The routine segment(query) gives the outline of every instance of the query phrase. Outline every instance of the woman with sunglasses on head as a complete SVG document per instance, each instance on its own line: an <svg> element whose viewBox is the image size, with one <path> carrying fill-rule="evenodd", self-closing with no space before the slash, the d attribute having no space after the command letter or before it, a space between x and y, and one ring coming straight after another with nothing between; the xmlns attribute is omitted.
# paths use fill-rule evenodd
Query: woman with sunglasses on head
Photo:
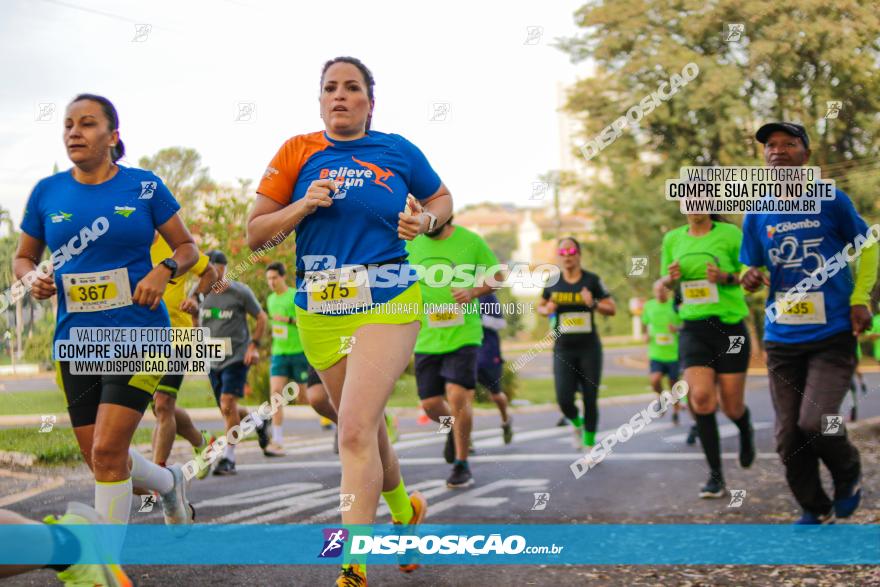
<svg viewBox="0 0 880 587"><path fill-rule="evenodd" d="M744 319L749 313L738 276L742 266L738 258L743 234L735 225L722 221L718 215L690 214L686 225L668 232L663 238L661 270L664 285L673 290L680 288L681 304L679 311L683 324L679 339L680 362L689 391L689 401L696 420L699 438L710 469L709 479L699 492L700 498L721 498L727 493L721 463L720 437L715 413L720 399L721 409L736 425L740 433L739 463L742 468L749 468L755 459L754 435L748 409L744 401L745 380L750 356L750 342Z"/></svg>
<svg viewBox="0 0 880 587"><path fill-rule="evenodd" d="M537 308L538 313L550 317L555 314L555 323L551 318L551 327L557 329L559 335L555 341L553 366L557 402L563 414L575 426L574 446L588 453L594 445L598 423L598 392L601 379L602 363L602 347L596 328L595 313L612 317L616 312L615 303L599 277L581 267L581 248L579 242L572 237L560 239L557 251L561 273L557 282L553 285L545 287ZM585 414L580 415L574 399L578 388L582 391Z"/></svg>
<svg viewBox="0 0 880 587"><path fill-rule="evenodd" d="M117 110L107 98L91 94L80 94L67 106L63 139L73 167L39 181L30 196L21 225L22 232L13 263L14 271L38 301L59 294L54 342L70 340L73 328L170 328L170 320L162 296L170 280L189 271L199 257L192 237L177 212L180 206L161 180L149 171L117 165L125 150L119 136ZM56 359L56 378L66 397L71 424L83 457L94 474L94 508L100 516L92 522L127 524L131 513L133 487L158 492L162 498L166 524L192 524L194 513L186 497L186 482L180 464L165 468L150 462L129 445L163 374L148 373L103 375L74 374L71 360L60 355ZM99 577L99 565L77 565L58 574L60 579L72 585L109 584ZM155 230L166 240L173 254L154 266L149 253ZM49 260L39 262L47 245L53 251ZM112 585L129 585L122 574Z"/></svg>
<svg viewBox="0 0 880 587"><path fill-rule="evenodd" d="M319 101L324 130L290 138L273 158L259 186L257 199L248 223L248 241L253 250L296 231L297 273L296 314L303 350L323 381L338 415L339 446L342 469L341 493L357 495L350 509L342 514L344 524L374 524L379 494L386 498L394 523L417 524L424 518L426 502L419 492L407 496L396 455L388 439L383 412L395 384L409 362L420 327L421 297L417 278L406 261L405 242L444 224L452 214L452 197L421 151L401 136L369 130L374 104L374 79L368 68L356 58L340 57L327 62L322 70ZM336 585L359 587L366 584L366 569L362 561L346 560ZM415 566L407 563L400 566L406 572Z"/></svg>

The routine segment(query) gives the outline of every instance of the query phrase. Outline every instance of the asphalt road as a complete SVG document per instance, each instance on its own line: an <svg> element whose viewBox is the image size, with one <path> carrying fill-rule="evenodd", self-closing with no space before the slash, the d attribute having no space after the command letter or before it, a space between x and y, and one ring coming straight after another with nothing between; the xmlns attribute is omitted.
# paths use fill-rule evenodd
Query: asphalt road
<svg viewBox="0 0 880 587"><path fill-rule="evenodd" d="M471 462L476 484L465 490L447 490L444 481L450 469L441 457L444 436L435 432L436 425L419 426L411 419L401 422L402 437L396 446L408 488L421 490L429 500L428 520L433 523L786 523L799 513L785 486L772 438L773 413L764 377L750 377L747 401L753 413L759 454L756 464L747 472L736 467L737 435L735 427L722 415L720 422L728 488L747 491L741 507L729 507L729 500L699 500L696 492L708 474L699 446L685 445L686 425L674 428L668 416L651 424L578 480L568 467L579 455L571 446L571 428L555 426L557 411L517 414L514 421L516 432L512 445L503 445L497 416L478 417L474 437L476 453ZM270 459L263 456L252 441L238 448L238 475L231 477L213 477L193 483L190 494L201 522L254 524L305 523L333 523L338 520L339 459L332 452L332 432L320 432L316 421L295 421L286 428L287 457ZM376 566L370 570L371 585L520 585L584 585L587 580L581 567L483 567L435 566L405 576L392 567ZM328 567L180 567L140 566L129 569L141 585L296 585L331 584L335 575ZM33 518L63 511L68 500L92 501L92 481L85 466L64 473L64 485L8 506ZM648 402L602 407L599 437L625 422ZM860 401L861 418L880 415L880 375L867 375L871 391ZM43 585L50 578L46 571L8 580L8 585ZM159 508L154 513L132 513L132 523L162 523ZM535 493L550 493L546 509L534 511ZM0 476L0 495L8 494L13 483ZM389 521L384 505L379 512L379 522Z"/></svg>

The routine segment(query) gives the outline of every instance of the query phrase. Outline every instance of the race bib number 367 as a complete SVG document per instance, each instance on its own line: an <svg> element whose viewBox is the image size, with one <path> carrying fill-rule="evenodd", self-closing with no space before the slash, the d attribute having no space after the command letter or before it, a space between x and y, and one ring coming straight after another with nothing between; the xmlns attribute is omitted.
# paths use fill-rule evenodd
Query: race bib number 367
<svg viewBox="0 0 880 587"><path fill-rule="evenodd" d="M131 291L126 267L108 271L91 273L67 274L62 276L67 312L92 312L108 310L131 305Z"/></svg>

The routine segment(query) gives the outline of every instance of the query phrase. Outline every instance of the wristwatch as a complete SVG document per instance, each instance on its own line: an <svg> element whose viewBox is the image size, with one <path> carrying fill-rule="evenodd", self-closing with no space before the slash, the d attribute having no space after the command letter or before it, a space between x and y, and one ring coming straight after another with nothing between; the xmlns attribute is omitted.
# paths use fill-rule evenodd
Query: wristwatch
<svg viewBox="0 0 880 587"><path fill-rule="evenodd" d="M437 216L427 211L422 212L429 217L429 223L426 232L430 232L434 231L437 223Z"/></svg>
<svg viewBox="0 0 880 587"><path fill-rule="evenodd" d="M731 272L732 273L728 273L725 279L725 283L729 285L734 284L735 278L733 273Z"/></svg>
<svg viewBox="0 0 880 587"><path fill-rule="evenodd" d="M251 339L249 344L252 344L257 348L261 347L259 341L255 339Z"/></svg>
<svg viewBox="0 0 880 587"><path fill-rule="evenodd" d="M171 277L172 279L176 276L178 268L177 262L172 258L167 258L160 262L160 264L170 269L171 273Z"/></svg>

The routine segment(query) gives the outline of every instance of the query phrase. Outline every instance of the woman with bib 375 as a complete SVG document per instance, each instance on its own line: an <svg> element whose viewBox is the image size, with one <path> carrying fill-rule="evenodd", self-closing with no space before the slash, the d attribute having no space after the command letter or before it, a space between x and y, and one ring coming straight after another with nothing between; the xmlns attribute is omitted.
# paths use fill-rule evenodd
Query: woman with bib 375
<svg viewBox="0 0 880 587"><path fill-rule="evenodd" d="M326 130L293 137L284 144L272 160L258 188L258 196L248 224L248 244L255 249L271 241L275 235L296 232L297 264L297 319L305 354L325 384L339 416L339 443L342 468L341 493L356 496L349 511L342 512L344 524L373 524L380 491L387 502L395 523L413 524L422 521L426 504L420 493L407 498L395 453L389 444L382 413L395 383L410 360L419 328L421 300L416 277L406 262L405 242L444 223L452 213L452 197L421 151L403 137L369 130L374 103L372 73L358 60L344 56L325 63L321 78L320 110ZM338 585L366 585L364 565L344 565Z"/></svg>

